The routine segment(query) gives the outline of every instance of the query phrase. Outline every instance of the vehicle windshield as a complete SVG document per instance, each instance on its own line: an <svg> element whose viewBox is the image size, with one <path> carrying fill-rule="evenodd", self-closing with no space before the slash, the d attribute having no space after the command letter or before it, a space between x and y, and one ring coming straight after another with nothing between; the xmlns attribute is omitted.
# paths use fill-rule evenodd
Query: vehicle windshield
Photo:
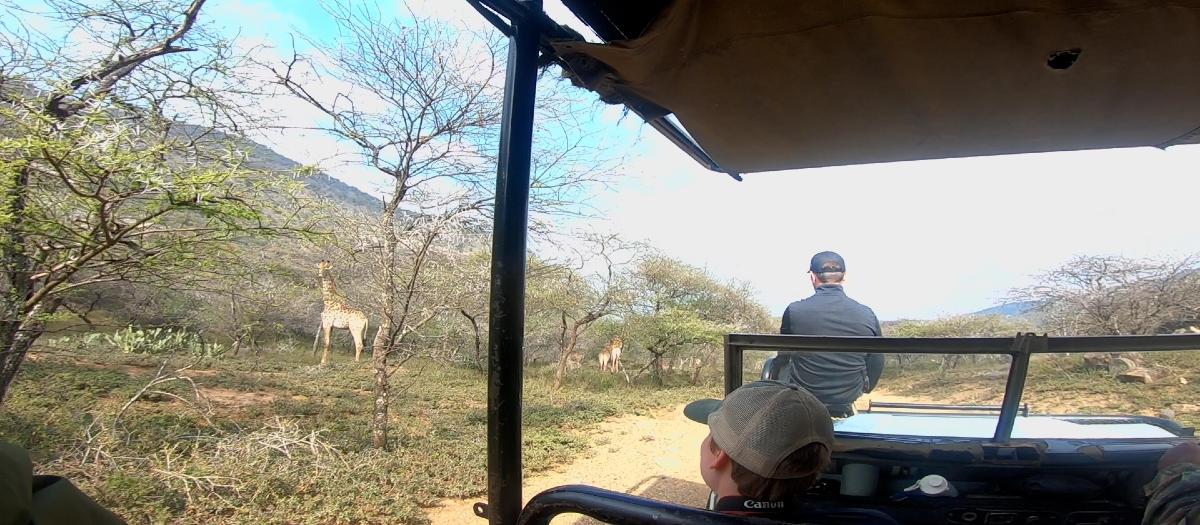
<svg viewBox="0 0 1200 525"><path fill-rule="evenodd" d="M1018 439L1135 439L1176 437L1181 429L1197 425L1194 402L1196 389L1187 376L1200 365L1200 353L1189 351L1156 352L1070 353L1033 355L1011 437ZM996 431L1012 359L1005 354L981 354L969 355L896 353L884 355L885 367L876 387L856 400L854 416L836 419L835 428L839 433L890 436L973 438L991 439ZM747 382L758 378L776 352L749 351L745 355L744 377ZM786 364L773 375L781 380L789 381ZM784 352L783 356L805 354L813 352Z"/></svg>

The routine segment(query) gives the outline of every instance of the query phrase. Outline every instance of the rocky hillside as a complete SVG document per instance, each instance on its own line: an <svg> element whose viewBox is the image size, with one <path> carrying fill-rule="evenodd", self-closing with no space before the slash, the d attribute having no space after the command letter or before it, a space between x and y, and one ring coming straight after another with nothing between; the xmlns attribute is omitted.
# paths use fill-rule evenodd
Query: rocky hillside
<svg viewBox="0 0 1200 525"><path fill-rule="evenodd" d="M306 186L316 195L323 197L367 213L379 211L381 204L380 200L323 172L319 172L305 179ZM282 155L270 148L256 142L248 141L247 145L250 152L249 166L258 169L266 169L276 171L295 171L303 166L299 163Z"/></svg>
<svg viewBox="0 0 1200 525"><path fill-rule="evenodd" d="M306 186L318 197L326 198L356 210L369 213L378 211L381 205L380 200L323 172L319 172L305 179ZM285 172L295 172L304 166L300 163L282 155L265 145L246 139L235 139L238 144L249 153L246 165L251 168ZM177 124L176 132L192 137L204 136L204 140L223 144L230 136L217 131L206 130L187 124Z"/></svg>

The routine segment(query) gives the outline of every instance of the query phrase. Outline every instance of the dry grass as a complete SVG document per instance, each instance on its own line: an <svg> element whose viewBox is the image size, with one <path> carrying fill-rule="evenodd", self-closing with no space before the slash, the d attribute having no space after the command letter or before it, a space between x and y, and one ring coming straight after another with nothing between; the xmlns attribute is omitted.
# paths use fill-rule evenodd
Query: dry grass
<svg viewBox="0 0 1200 525"><path fill-rule="evenodd" d="M149 358L80 349L69 353L40 353L27 363L0 413L0 437L29 449L40 472L64 475L132 523L426 523L424 507L441 498L479 497L485 490L486 380L479 372L417 361L394 377L403 393L394 399L390 451L370 449L371 376L367 363L354 364L341 355L328 370L315 367L305 351L218 361L183 370L184 362L163 367ZM587 449L591 431L604 419L627 413L648 413L660 407L720 393L715 381L696 388L680 384L659 388L585 370L555 392L549 370L531 370L527 376L525 399L525 463L530 473L556 466Z"/></svg>
<svg viewBox="0 0 1200 525"><path fill-rule="evenodd" d="M1086 369L1080 354L1037 356L1032 360L1023 400L1030 405L1032 411L1040 413L1129 414L1158 416L1168 409L1174 412L1175 419L1186 426L1196 426L1200 424L1200 351L1145 353L1135 357L1145 367L1155 372L1156 380L1151 384L1121 383L1106 371ZM1008 362L965 363L954 370L941 371L935 363L924 360L900 372L889 359L889 367L881 381L881 387L896 395L954 403L998 404L1003 397L1004 377L996 372L1007 372Z"/></svg>

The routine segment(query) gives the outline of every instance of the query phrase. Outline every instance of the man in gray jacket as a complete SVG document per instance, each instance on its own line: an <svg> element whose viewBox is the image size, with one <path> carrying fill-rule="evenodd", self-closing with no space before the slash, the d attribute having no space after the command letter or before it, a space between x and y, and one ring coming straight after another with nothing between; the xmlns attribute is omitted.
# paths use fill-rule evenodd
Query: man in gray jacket
<svg viewBox="0 0 1200 525"><path fill-rule="evenodd" d="M825 251L811 257L809 275L815 292L810 298L791 303L783 313L780 334L837 336L882 336L880 324L872 309L846 296L842 283L846 270L845 260L837 253ZM876 385L885 363L882 354L854 353L781 352L776 364L779 380L804 387L825 404L833 417L846 417L854 413L853 403L865 392L870 392Z"/></svg>

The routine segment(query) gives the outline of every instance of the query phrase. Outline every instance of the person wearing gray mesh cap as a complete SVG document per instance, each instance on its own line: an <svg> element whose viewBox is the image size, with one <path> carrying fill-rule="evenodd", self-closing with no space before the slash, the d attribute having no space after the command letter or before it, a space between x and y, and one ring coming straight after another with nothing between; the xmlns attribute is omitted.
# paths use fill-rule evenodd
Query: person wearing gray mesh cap
<svg viewBox="0 0 1200 525"><path fill-rule="evenodd" d="M700 463L702 478L718 498L714 511L733 514L775 516L786 516L796 504L796 498L814 484L829 463L834 440L832 420L824 405L810 393L796 386L773 381L759 381L745 385L730 393L724 400L707 399L691 402L683 411L688 418L708 425L710 432L701 444Z"/></svg>

